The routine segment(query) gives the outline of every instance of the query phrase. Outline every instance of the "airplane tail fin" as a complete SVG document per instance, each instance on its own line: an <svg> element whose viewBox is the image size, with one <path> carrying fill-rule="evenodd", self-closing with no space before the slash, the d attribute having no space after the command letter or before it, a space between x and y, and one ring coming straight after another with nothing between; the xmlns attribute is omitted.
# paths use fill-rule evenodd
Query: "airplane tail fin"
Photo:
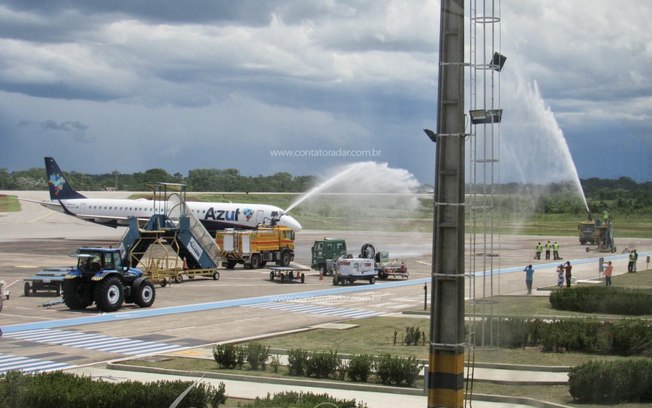
<svg viewBox="0 0 652 408"><path fill-rule="evenodd" d="M50 157L44 157L47 176L47 181L51 200L57 200L81 198L86 198L86 197L74 190L57 164L54 158Z"/></svg>

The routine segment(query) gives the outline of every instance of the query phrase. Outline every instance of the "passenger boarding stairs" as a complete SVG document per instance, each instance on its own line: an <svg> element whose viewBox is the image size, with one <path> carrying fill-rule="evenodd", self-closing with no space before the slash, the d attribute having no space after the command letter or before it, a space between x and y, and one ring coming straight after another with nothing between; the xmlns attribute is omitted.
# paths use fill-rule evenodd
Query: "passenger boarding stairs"
<svg viewBox="0 0 652 408"><path fill-rule="evenodd" d="M191 213L185 213L174 220L163 214L155 214L148 221L144 228L140 228L136 218L129 218L129 229L122 238L121 247L123 262L127 265L134 267L140 262L150 248L156 244L166 244L174 250L178 257L185 261L184 268L191 270L203 269L208 270L216 269L219 263L219 249L214 240L196 217Z"/></svg>

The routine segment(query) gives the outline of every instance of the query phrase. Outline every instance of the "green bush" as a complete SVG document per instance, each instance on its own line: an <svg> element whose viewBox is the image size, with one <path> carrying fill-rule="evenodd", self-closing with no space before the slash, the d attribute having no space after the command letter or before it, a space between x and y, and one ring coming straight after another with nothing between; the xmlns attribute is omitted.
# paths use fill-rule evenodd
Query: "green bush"
<svg viewBox="0 0 652 408"><path fill-rule="evenodd" d="M409 345L418 346L420 342L425 343L426 336L424 332L422 332L418 326L410 326L406 328L406 332L405 336L403 340L404 344Z"/></svg>
<svg viewBox="0 0 652 408"><path fill-rule="evenodd" d="M634 358L636 359L607 362L603 361L595 361L571 368L569 375L569 392L576 401L586 403L600 403L639 402L644 403L652 401L652 359Z"/></svg>
<svg viewBox="0 0 652 408"><path fill-rule="evenodd" d="M307 376L312 377L320 378L335 377L336 372L341 363L341 359L336 352L330 351L320 351L318 352L313 352L308 358L305 372Z"/></svg>
<svg viewBox="0 0 652 408"><path fill-rule="evenodd" d="M363 354L355 355L350 358L346 369L346 373L351 381L358 382L367 382L369 377L373 370L375 362L375 358L373 355Z"/></svg>
<svg viewBox="0 0 652 408"><path fill-rule="evenodd" d="M265 370L267 361L269 357L270 346L265 347L264 345L257 343L250 343L246 345L245 353L246 355L246 360L249 364L252 370L256 370L260 369Z"/></svg>
<svg viewBox="0 0 652 408"><path fill-rule="evenodd" d="M403 358L389 354L384 354L377 357L376 362L376 373L382 383L388 385L392 384L396 385L400 385L403 383L408 386L413 386L420 373L422 367L420 363L418 363L415 356L412 356L408 358Z"/></svg>
<svg viewBox="0 0 652 408"><path fill-rule="evenodd" d="M291 349L288 353L288 371L290 375L297 376L302 376L306 375L306 369L309 355L308 351L301 349Z"/></svg>
<svg viewBox="0 0 652 408"><path fill-rule="evenodd" d="M281 365L280 358L278 355L273 355L270 362L270 365L274 373L278 373L278 369L279 369Z"/></svg>
<svg viewBox="0 0 652 408"><path fill-rule="evenodd" d="M10 372L0 379L0 407L23 408L78 408L82 407L115 408L167 407L193 383L184 381L142 383L130 381L118 383L109 383L101 380L95 381L88 377L82 377L67 373L58 372L27 375L17 372ZM213 408L226 402L224 383L217 387L201 383L194 386L178 406L181 408L196 407Z"/></svg>
<svg viewBox="0 0 652 408"><path fill-rule="evenodd" d="M635 316L649 314L652 309L652 294L650 291L622 288L607 288L602 286L596 287L579 287L555 291L552 292L549 299L551 305L554 309L561 310L577 311L587 313L603 313Z"/></svg>
<svg viewBox="0 0 652 408"><path fill-rule="evenodd" d="M652 356L652 329L651 324L643 320L621 320L614 325L612 336L612 349L614 354L622 355L626 356L647 354Z"/></svg>
<svg viewBox="0 0 652 408"><path fill-rule="evenodd" d="M488 320L483 322L486 328L491 327L493 338L497 339L499 346L512 348L530 346L540 346L545 352L564 352L568 351L593 354L616 355L644 355L652 353L652 323L648 321L630 319L613 322L606 322L595 319L567 319L552 321L532 320L511 318L513 319L498 319Z"/></svg>
<svg viewBox="0 0 652 408"><path fill-rule="evenodd" d="M240 364L238 363L243 360L238 346L231 344L223 344L214 346L213 351L213 355L215 360L220 368L233 369Z"/></svg>
<svg viewBox="0 0 652 408"><path fill-rule="evenodd" d="M366 404L362 402L356 402L356 400L337 399L327 394L300 393L294 392L282 392L270 397L269 393L266 398L258 398L253 402L242 406L245 408L314 408L319 406L324 407L353 408L367 408Z"/></svg>

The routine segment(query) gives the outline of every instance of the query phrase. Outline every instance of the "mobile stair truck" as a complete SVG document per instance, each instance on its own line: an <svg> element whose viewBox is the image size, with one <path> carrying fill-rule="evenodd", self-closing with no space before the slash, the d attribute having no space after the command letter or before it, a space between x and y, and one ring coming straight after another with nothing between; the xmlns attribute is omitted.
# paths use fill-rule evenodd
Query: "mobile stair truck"
<svg viewBox="0 0 652 408"><path fill-rule="evenodd" d="M217 246L221 248L220 254L222 261L222 265L228 269L234 269L236 264L243 264L246 269L257 269L263 267L269 262L275 262L277 266L288 267L294 259L294 246L295 234L292 229L282 226L260 226L254 230L238 230L230 229L216 232L215 241Z"/></svg>
<svg viewBox="0 0 652 408"><path fill-rule="evenodd" d="M155 213L141 229L138 219L129 219L129 229L123 238L121 248L126 264L130 266L140 266L149 278L163 287L172 282L182 283L184 275L191 279L199 276L210 277L218 281L220 276L217 268L219 261L219 249L214 239L195 216L187 210L185 203L185 185L172 183L158 183L153 185Z"/></svg>

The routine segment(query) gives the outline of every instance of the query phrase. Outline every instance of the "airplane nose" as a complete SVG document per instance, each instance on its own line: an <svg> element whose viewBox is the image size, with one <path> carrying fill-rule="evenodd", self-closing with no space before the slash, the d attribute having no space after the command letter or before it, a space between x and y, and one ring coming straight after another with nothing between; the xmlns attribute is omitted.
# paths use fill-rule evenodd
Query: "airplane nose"
<svg viewBox="0 0 652 408"><path fill-rule="evenodd" d="M291 229L296 232L303 230L301 225L297 220L292 217L288 215L283 215L279 221L279 225L280 224Z"/></svg>

